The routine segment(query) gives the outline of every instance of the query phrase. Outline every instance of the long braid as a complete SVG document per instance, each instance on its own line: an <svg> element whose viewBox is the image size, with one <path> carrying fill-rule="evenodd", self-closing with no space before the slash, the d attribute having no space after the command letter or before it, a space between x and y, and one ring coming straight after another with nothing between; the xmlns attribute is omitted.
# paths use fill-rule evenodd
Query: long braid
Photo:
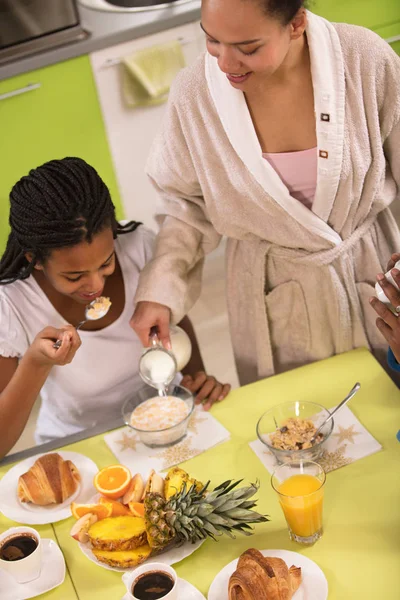
<svg viewBox="0 0 400 600"><path fill-rule="evenodd" d="M108 189L94 168L80 158L68 157L61 160L54 160L32 170L15 184L10 193L10 212L9 221L11 230L5 251L0 261L0 284L6 284L29 277L37 261L44 261L53 249L76 245L85 240L90 243L94 235L98 233L108 226L112 227L114 236L135 230L140 224L132 221L123 226L116 221L115 210ZM30 263L25 256L27 252L32 253L33 259Z"/></svg>

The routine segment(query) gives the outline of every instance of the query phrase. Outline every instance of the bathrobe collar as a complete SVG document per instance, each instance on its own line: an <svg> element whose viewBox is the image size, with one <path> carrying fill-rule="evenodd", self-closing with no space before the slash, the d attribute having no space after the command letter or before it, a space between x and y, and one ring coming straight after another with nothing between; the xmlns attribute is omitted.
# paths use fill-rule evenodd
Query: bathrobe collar
<svg viewBox="0 0 400 600"><path fill-rule="evenodd" d="M232 87L226 76L219 68L216 59L207 53L205 63L206 80L220 119L231 144L245 165L265 191L290 215L311 232L336 245L341 243L341 237L327 222L335 200L342 166L344 134L344 120L345 90L344 65L339 39L334 28L328 21L307 11L308 23L306 32L310 51L311 67L314 95L318 152L318 165L317 186L312 211L290 195L289 191L269 162L262 157L262 151L245 99L243 92Z"/></svg>

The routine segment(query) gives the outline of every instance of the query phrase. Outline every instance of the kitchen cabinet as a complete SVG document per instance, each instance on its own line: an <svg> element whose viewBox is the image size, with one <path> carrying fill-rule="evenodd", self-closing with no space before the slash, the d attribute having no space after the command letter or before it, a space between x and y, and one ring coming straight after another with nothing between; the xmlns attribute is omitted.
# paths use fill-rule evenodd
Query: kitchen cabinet
<svg viewBox="0 0 400 600"><path fill-rule="evenodd" d="M89 57L84 56L12 78L0 82L0 129L1 133L0 156L0 253L3 252L8 233L9 193L13 184L31 169L51 159L69 156L78 156L86 160L96 168L108 186L120 217L122 213L119 193L94 82Z"/></svg>
<svg viewBox="0 0 400 600"><path fill-rule="evenodd" d="M163 116L166 108L165 104L143 108L127 108L124 104L121 92L121 70L120 59L142 49L174 40L180 40L187 65L190 65L205 48L204 35L200 28L199 23L195 22L96 52L91 54L91 61L108 138L123 202L125 213L127 218L141 221L155 230L156 225L153 217L158 203L158 196L145 174L145 166L152 142L161 128Z"/></svg>

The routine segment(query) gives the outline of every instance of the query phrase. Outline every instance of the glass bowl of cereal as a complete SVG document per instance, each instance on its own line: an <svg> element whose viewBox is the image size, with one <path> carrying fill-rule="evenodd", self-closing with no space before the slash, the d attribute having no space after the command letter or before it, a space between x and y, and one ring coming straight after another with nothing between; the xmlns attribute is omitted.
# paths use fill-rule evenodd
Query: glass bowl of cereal
<svg viewBox="0 0 400 600"><path fill-rule="evenodd" d="M124 405L122 411L124 422L135 432L142 443L152 448L170 446L179 442L186 436L189 423L194 407L194 398L191 392L183 387L172 383L166 389L166 396L159 396L153 387L147 386L139 391L134 398L127 400Z"/></svg>
<svg viewBox="0 0 400 600"><path fill-rule="evenodd" d="M321 405L311 402L294 401L280 404L272 408L262 415L257 424L257 434L259 439L276 458L278 462L283 463L289 460L309 460L314 461L320 456L325 444L332 432L334 425L333 417L322 429L315 440L311 442L312 438L319 427L331 413Z"/></svg>

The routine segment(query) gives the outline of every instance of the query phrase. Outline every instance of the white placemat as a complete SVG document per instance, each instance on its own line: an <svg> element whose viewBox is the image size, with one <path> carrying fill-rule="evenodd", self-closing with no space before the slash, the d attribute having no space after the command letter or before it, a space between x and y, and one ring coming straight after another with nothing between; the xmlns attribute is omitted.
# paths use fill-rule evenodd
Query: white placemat
<svg viewBox="0 0 400 600"><path fill-rule="evenodd" d="M229 439L230 434L212 415L201 408L196 408L189 424L187 436L181 442L166 448L150 448L141 443L135 433L128 427L124 427L104 436L105 441L118 460L133 472L140 472L146 477L151 469L161 471L190 459L215 446Z"/></svg>
<svg viewBox="0 0 400 600"><path fill-rule="evenodd" d="M334 430L324 446L324 449L318 461L327 473L381 450L382 447L376 439L365 429L347 406L345 406L334 416ZM257 439L248 444L271 474L277 465L275 457L262 442Z"/></svg>

